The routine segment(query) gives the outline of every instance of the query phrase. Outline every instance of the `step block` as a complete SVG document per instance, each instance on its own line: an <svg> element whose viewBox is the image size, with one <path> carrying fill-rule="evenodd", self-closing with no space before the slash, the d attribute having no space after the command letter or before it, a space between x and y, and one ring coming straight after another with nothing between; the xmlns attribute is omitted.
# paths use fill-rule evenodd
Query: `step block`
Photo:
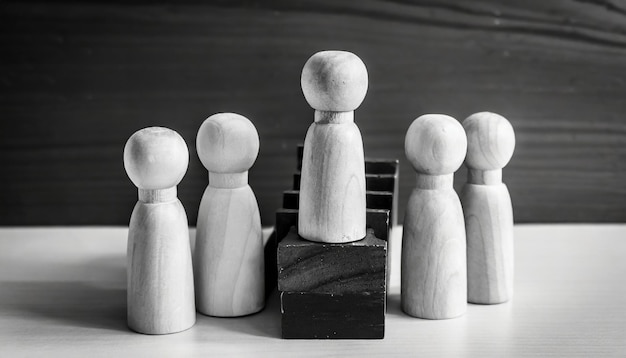
<svg viewBox="0 0 626 358"><path fill-rule="evenodd" d="M366 293L338 294L334 295L330 294L305 292L282 292L280 297L282 313L282 337L286 339L380 339L384 338L385 322L385 292Z"/></svg>
<svg viewBox="0 0 626 358"><path fill-rule="evenodd" d="M373 230L369 229L365 238L359 241L342 244L321 243L308 241L298 236L293 228L278 245L277 261L278 265L278 290L283 291L340 294L368 292L372 293L385 292L385 286L387 255L387 243L373 235Z"/></svg>

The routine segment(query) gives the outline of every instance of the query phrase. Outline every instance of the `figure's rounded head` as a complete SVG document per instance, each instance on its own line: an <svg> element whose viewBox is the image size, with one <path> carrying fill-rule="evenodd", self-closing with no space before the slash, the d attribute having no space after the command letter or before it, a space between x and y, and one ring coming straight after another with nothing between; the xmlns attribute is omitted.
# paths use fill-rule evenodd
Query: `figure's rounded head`
<svg viewBox="0 0 626 358"><path fill-rule="evenodd" d="M124 150L124 167L130 179L138 188L152 190L169 188L178 184L182 179L188 169L189 155L187 146L183 138L176 132L170 129L162 127L147 127L136 132L127 140Z"/></svg>
<svg viewBox="0 0 626 358"><path fill-rule="evenodd" d="M310 57L304 66L301 78L301 85L305 98L312 108L322 111L333 111L338 112L353 111L360 106L364 99L368 88L368 76L366 67L359 57L350 52L342 51L321 51Z"/></svg>
<svg viewBox="0 0 626 358"><path fill-rule="evenodd" d="M207 118L202 124L198 132L196 140L196 144L198 155L202 163L208 171L215 173L239 173L248 171L255 161L259 151L259 137L256 129L252 122L245 117L241 115L233 113L218 113Z"/></svg>
<svg viewBox="0 0 626 358"><path fill-rule="evenodd" d="M467 139L462 125L454 118L446 115L438 114L426 114L415 119L408 129L405 140L405 152L406 156L417 172L430 175L441 175L454 173L462 164L466 154L467 148Z"/></svg>
<svg viewBox="0 0 626 358"><path fill-rule="evenodd" d="M470 116L463 121L463 126L467 134L468 142L468 151L466 159L466 164L469 168L483 170L491 170L503 168L510 160L513 154L515 146L515 136L513 128L509 121L502 116L495 113L487 112L479 112Z"/></svg>

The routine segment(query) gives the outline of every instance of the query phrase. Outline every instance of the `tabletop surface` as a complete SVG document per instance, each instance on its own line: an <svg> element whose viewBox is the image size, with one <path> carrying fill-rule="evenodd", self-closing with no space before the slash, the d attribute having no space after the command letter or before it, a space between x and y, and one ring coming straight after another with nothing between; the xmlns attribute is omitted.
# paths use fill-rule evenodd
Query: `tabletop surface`
<svg viewBox="0 0 626 358"><path fill-rule="evenodd" d="M149 336L130 332L126 325L125 258L127 228L115 227L41 228L0 228L0 356L12 357L27 356L130 356L134 357L253 356L283 357L334 356L474 356L478 357L529 356L624 356L626 352L626 259L626 225L519 225L515 227L516 262L515 295L511 302L491 306L470 304L465 315L458 319L435 321L416 319L403 314L400 308L399 269L401 228L395 229L390 240L391 276L384 340L284 340L280 338L280 306L277 292L272 293L262 313L241 318L213 318L198 314L196 325L183 333L161 336Z"/></svg>

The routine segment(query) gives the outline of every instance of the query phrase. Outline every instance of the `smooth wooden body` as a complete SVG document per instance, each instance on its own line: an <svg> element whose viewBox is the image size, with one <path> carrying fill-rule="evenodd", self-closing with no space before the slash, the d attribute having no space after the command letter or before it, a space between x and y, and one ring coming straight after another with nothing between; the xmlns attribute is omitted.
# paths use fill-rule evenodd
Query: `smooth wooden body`
<svg viewBox="0 0 626 358"><path fill-rule="evenodd" d="M467 241L468 289L468 301L472 303L487 304L495 304L505 302L511 299L513 294L514 266L513 215L510 196L506 185L502 183L493 185L482 185L466 183L463 188L461 195L461 201L463 205L466 229Z"/></svg>
<svg viewBox="0 0 626 358"><path fill-rule="evenodd" d="M442 319L453 318L464 314L467 306L466 251L465 231L463 214L459 198L451 186L443 188L433 189L415 188L409 199L405 216L402 240L401 275L401 294L402 310L412 316L430 319Z"/></svg>
<svg viewBox="0 0 626 358"><path fill-rule="evenodd" d="M301 177L298 231L300 236L311 241L334 243L344 243L363 239L366 234L366 205L365 170L362 138L359 130L354 122L336 124L326 124L314 123L309 127L305 140Z"/></svg>
<svg viewBox="0 0 626 358"><path fill-rule="evenodd" d="M257 201L251 188L248 184L237 188L216 188L210 185L206 188L200 204L197 226L196 243L194 254L194 271L196 283L196 300L198 311L207 315L223 317L229 317L247 315L260 311L265 305L264 270L264 251L260 216Z"/></svg>
<svg viewBox="0 0 626 358"><path fill-rule="evenodd" d="M152 203L138 202L133 211L129 226L127 253L127 310L128 326L135 331L147 334L167 334L186 330L194 325L196 318L194 298L194 286L187 216L181 203L177 198L168 202Z"/></svg>

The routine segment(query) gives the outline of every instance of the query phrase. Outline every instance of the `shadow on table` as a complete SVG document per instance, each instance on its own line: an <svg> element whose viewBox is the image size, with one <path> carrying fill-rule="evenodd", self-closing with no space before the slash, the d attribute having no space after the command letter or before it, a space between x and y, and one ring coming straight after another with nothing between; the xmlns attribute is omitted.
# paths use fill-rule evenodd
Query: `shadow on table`
<svg viewBox="0 0 626 358"><path fill-rule="evenodd" d="M38 324L52 320L62 324L80 327L124 331L130 332L126 324L126 290L122 288L115 288L99 287L88 282L37 282L5 282L1 284L2 290L9 295L9 303L13 311L26 316L36 316ZM3 301L7 301L6 297Z"/></svg>
<svg viewBox="0 0 626 358"><path fill-rule="evenodd" d="M198 312L196 325L207 326L215 329L226 330L247 335L270 338L281 338L281 332L280 298L278 292L274 291L267 299L265 308L261 312L243 317L223 318L204 316Z"/></svg>
<svg viewBox="0 0 626 358"><path fill-rule="evenodd" d="M387 299L387 309L386 314L389 315L399 316L404 317L409 317L402 311L401 306L401 297L400 293L395 293L393 294L388 294Z"/></svg>
<svg viewBox="0 0 626 358"><path fill-rule="evenodd" d="M70 264L57 263L53 266L44 266L35 268L32 277L38 277L37 281L33 280L0 282L0 293L2 303L9 305L10 309L20 315L37 318L36 322L41 328L45 328L47 324L54 324L54 329L60 325L87 328L115 330L129 332L126 322L126 278L124 257L117 256Z"/></svg>
<svg viewBox="0 0 626 358"><path fill-rule="evenodd" d="M40 329L56 329L63 326L110 330L135 334L127 327L126 306L126 272L124 259L116 257L73 264L60 264L54 267L54 275L47 280L44 274L34 277L42 277L37 281L8 281L0 282L0 303L4 306L0 311L9 310L20 317L32 317ZM209 317L197 314L197 325L254 336L280 338L281 334L280 300L276 289L267 299L266 306L261 312L244 317L232 318L221 318ZM203 334L211 331L198 330L197 333ZM45 270L51 268L41 267L37 271Z"/></svg>

